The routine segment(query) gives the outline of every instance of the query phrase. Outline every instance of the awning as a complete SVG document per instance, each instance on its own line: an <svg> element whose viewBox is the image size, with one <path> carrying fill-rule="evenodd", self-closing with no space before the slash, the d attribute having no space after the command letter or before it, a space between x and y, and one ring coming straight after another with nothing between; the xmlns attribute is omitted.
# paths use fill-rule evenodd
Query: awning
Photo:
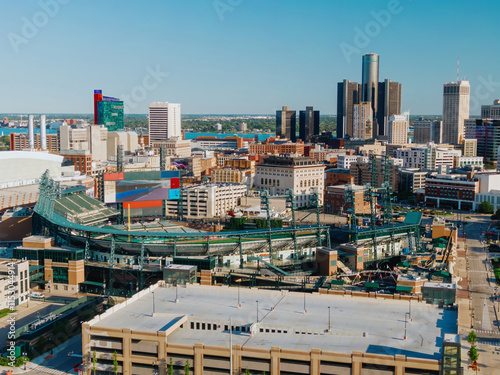
<svg viewBox="0 0 500 375"><path fill-rule="evenodd" d="M397 264L397 267L403 267L407 268L411 266L410 265L409 263L405 261L406 262L404 262Z"/></svg>
<svg viewBox="0 0 500 375"><path fill-rule="evenodd" d="M366 284L365 282L365 287L368 288L379 288L379 283L375 283L367 282Z"/></svg>
<svg viewBox="0 0 500 375"><path fill-rule="evenodd" d="M405 292L412 292L413 288L414 287L406 286L397 286L396 289L396 291Z"/></svg>
<svg viewBox="0 0 500 375"><path fill-rule="evenodd" d="M96 286L103 287L104 285L103 283L90 281L85 281L79 284L84 284L92 286Z"/></svg>
<svg viewBox="0 0 500 375"><path fill-rule="evenodd" d="M344 285L345 283L345 281L343 280L331 280L330 284L333 285Z"/></svg>

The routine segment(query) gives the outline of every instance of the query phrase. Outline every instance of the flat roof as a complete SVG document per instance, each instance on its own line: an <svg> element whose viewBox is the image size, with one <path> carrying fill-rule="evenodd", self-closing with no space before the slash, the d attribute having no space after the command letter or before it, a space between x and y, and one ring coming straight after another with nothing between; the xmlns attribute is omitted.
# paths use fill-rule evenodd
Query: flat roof
<svg viewBox="0 0 500 375"><path fill-rule="evenodd" d="M231 317L233 326L252 327L255 333L233 332L232 343L253 348L270 348L275 345L286 349L305 350L316 348L340 352L362 351L368 353L393 355L400 354L412 357L431 359L441 359L441 345L445 334L457 333L457 312L438 308L435 304L411 303L411 322L407 321L407 339L404 341L405 317L409 309L409 301L288 292L239 288L241 308L238 308L238 287L189 285L177 288L178 298L176 303L176 287L160 287L154 286L122 304L116 306L89 322L92 327L109 328L156 332L171 326L173 320L183 316L188 317L188 323L168 334L168 343L190 345L197 343L229 347L229 332L223 329ZM190 329L190 322L211 323L211 327L216 326L216 330ZM328 332L329 311L331 320L331 328ZM307 309L304 313L304 296ZM152 313L154 297L155 314ZM258 311L259 321L255 326Z"/></svg>

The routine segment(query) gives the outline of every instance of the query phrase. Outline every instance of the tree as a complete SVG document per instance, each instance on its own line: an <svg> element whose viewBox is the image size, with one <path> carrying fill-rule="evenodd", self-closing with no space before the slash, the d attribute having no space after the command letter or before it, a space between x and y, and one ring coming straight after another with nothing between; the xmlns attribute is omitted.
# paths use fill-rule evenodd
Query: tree
<svg viewBox="0 0 500 375"><path fill-rule="evenodd" d="M117 351L115 351L113 355L113 370L116 375L118 372L118 364L117 355Z"/></svg>
<svg viewBox="0 0 500 375"><path fill-rule="evenodd" d="M492 220L500 220L500 209L497 209L497 210L491 217Z"/></svg>
<svg viewBox="0 0 500 375"><path fill-rule="evenodd" d="M469 359L474 363L478 360L479 354L477 348L475 346L471 346L471 348L468 353Z"/></svg>
<svg viewBox="0 0 500 375"><path fill-rule="evenodd" d="M471 330L469 334L467 339L468 343L474 346L477 341L477 336L474 331L475 330Z"/></svg>
<svg viewBox="0 0 500 375"><path fill-rule="evenodd" d="M190 367L189 360L186 360L186 363L184 367L184 371L185 375L189 375L190 373Z"/></svg>
<svg viewBox="0 0 500 375"><path fill-rule="evenodd" d="M173 370L174 372L173 365L173 360L171 356L170 359L168 371L169 375L173 375Z"/></svg>
<svg viewBox="0 0 500 375"><path fill-rule="evenodd" d="M493 212L493 207L489 202L485 201L482 201L480 205L478 211L481 213L487 213L492 214Z"/></svg>
<svg viewBox="0 0 500 375"><path fill-rule="evenodd" d="M246 368L245 371L245 375L250 375L250 372L248 368Z"/></svg>
<svg viewBox="0 0 500 375"><path fill-rule="evenodd" d="M94 350L92 354L92 367L94 374L95 375L96 371L96 366L97 360L96 351Z"/></svg>

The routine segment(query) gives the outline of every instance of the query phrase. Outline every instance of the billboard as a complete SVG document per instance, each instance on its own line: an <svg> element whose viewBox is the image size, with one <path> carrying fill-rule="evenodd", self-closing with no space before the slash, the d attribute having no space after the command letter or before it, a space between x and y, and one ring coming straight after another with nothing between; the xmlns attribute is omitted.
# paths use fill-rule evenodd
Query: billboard
<svg viewBox="0 0 500 375"><path fill-rule="evenodd" d="M104 174L104 203L119 203L142 202L158 202L171 199L179 199L179 171L153 171L151 172L139 172L107 173ZM140 203L134 204L138 208Z"/></svg>

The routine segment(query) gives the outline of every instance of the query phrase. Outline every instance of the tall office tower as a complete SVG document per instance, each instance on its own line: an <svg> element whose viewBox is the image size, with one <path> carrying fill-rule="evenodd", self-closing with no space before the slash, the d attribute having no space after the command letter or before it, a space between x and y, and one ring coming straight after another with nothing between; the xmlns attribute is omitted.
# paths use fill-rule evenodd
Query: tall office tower
<svg viewBox="0 0 500 375"><path fill-rule="evenodd" d="M283 106L281 110L276 110L276 135L282 138L286 138L294 142L296 141L296 110L290 110L289 106Z"/></svg>
<svg viewBox="0 0 500 375"><path fill-rule="evenodd" d="M173 137L181 137L181 105L178 103L158 102L154 102L149 104L149 141L151 146L153 141L159 141L166 140Z"/></svg>
<svg viewBox="0 0 500 375"><path fill-rule="evenodd" d="M353 138L369 139L373 138L373 113L370 102L362 102L362 103L354 105L353 112Z"/></svg>
<svg viewBox="0 0 500 375"><path fill-rule="evenodd" d="M413 122L414 134L414 143L418 144L422 144L432 142L438 144L442 143L442 122L435 120L426 120L422 117L420 117Z"/></svg>
<svg viewBox="0 0 500 375"><path fill-rule="evenodd" d="M378 134L377 129L378 129L377 120L378 91L379 79L379 55L372 53L363 55L362 60L362 102L370 102L371 104L374 119L373 130L375 128L374 135Z"/></svg>
<svg viewBox="0 0 500 375"><path fill-rule="evenodd" d="M102 90L94 90L94 123L95 125L98 124L98 102L102 101Z"/></svg>
<svg viewBox="0 0 500 375"><path fill-rule="evenodd" d="M402 87L401 83L392 81L389 79L385 79L384 82L378 82L378 96L377 113L376 111L377 119L378 131L375 135L385 136L389 134L387 129L390 117L397 114L401 114L401 103Z"/></svg>
<svg viewBox="0 0 500 375"><path fill-rule="evenodd" d="M466 128L465 130L467 139L473 139L477 140L477 156L483 156L486 162L493 162L497 160L498 149L500 146L500 120L478 119L471 119L466 122Z"/></svg>
<svg viewBox="0 0 500 375"><path fill-rule="evenodd" d="M306 107L306 109L304 112L303 110L299 111L299 137L302 141L306 143L311 142L313 136L320 134L319 128L320 122L320 111L314 111L312 107Z"/></svg>
<svg viewBox="0 0 500 375"><path fill-rule="evenodd" d="M481 108L481 117L482 119L486 119L499 120L500 118L500 100L496 99L493 104L494 105L482 105Z"/></svg>
<svg viewBox="0 0 500 375"><path fill-rule="evenodd" d="M443 142L450 144L459 144L462 137L464 137L464 120L469 118L470 90L470 86L468 81L462 80L461 81L448 83L444 84L443 99L443 112L442 116L443 126Z"/></svg>
<svg viewBox="0 0 500 375"><path fill-rule="evenodd" d="M94 124L99 125L104 125L110 131L116 131L124 129L124 102L117 98L104 96L102 94L102 90L94 90Z"/></svg>
<svg viewBox="0 0 500 375"><path fill-rule="evenodd" d="M403 115L394 115L390 117L388 128L388 143L391 144L401 144L399 145L407 144L408 134L408 123L406 117Z"/></svg>
<svg viewBox="0 0 500 375"><path fill-rule="evenodd" d="M359 104L361 101L361 86L356 82L352 82L348 80L344 79L343 82L338 82L337 99L337 138L343 138L347 136L353 136L353 108L354 104Z"/></svg>

